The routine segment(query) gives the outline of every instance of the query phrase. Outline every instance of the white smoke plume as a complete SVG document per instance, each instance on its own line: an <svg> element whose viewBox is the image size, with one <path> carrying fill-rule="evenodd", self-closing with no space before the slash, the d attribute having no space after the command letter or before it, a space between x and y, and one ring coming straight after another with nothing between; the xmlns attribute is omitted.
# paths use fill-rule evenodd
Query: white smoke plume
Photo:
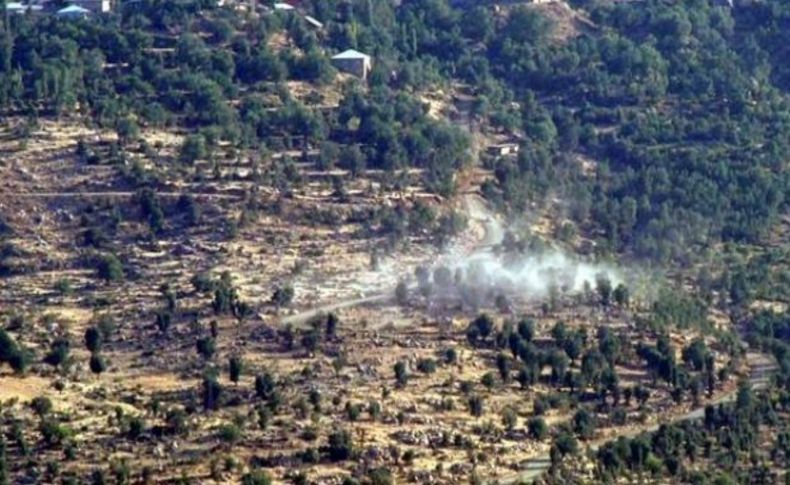
<svg viewBox="0 0 790 485"><path fill-rule="evenodd" d="M579 294L586 290L595 289L598 280L606 279L613 288L626 281L626 272L613 264L589 261L556 247L526 249L505 251L502 243L508 232L499 218L488 210L478 198L466 198L465 210L472 225L477 224L483 231L481 242L471 251L465 250L461 244L454 245L436 259L434 265L417 270L418 285L424 290L430 285L429 292L440 295L460 294L461 298L476 305L492 296L505 295L528 301L544 300L553 294L560 295ZM517 231L521 224L510 224L511 228Z"/></svg>
<svg viewBox="0 0 790 485"><path fill-rule="evenodd" d="M580 293L587 288L595 288L597 279L606 278L613 288L624 281L619 269L606 264L599 264L582 261L555 248L538 254L496 254L489 251L476 253L461 259L451 256L441 259L433 271L432 280L435 285L443 286L444 281L437 281L437 269L444 266L449 269L453 276L453 283L457 285L461 284L504 294L513 294L528 300L546 299L553 288L564 294Z"/></svg>

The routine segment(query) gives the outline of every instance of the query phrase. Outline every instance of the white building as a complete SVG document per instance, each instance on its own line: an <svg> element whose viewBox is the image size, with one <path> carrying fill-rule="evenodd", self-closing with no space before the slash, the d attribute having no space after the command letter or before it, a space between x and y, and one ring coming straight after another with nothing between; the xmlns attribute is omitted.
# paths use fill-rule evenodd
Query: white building
<svg viewBox="0 0 790 485"><path fill-rule="evenodd" d="M362 79L366 79L372 68L372 60L371 56L364 54L353 49L350 49L336 55L331 58L332 64L339 70L353 74Z"/></svg>
<svg viewBox="0 0 790 485"><path fill-rule="evenodd" d="M69 4L76 6L89 10L95 13L109 13L112 9L111 0L70 0Z"/></svg>
<svg viewBox="0 0 790 485"><path fill-rule="evenodd" d="M62 9L61 9L56 12L56 16L67 19L77 19L86 18L91 15L91 11L82 7L75 5L71 5Z"/></svg>

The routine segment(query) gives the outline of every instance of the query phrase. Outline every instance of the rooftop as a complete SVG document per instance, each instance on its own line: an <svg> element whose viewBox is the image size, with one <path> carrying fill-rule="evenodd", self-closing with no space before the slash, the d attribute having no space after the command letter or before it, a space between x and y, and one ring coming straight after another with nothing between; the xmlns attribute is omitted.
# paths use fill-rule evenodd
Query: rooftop
<svg viewBox="0 0 790 485"><path fill-rule="evenodd" d="M333 59L370 59L370 56L357 51L353 49L349 49L336 55L331 57Z"/></svg>
<svg viewBox="0 0 790 485"><path fill-rule="evenodd" d="M81 14L90 14L91 11L82 7L75 5L71 5L57 11L58 15Z"/></svg>

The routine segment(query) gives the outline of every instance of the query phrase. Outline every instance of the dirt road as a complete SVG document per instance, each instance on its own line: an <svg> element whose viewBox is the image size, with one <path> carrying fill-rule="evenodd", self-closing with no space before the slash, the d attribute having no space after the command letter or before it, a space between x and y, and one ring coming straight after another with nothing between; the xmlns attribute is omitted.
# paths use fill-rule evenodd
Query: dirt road
<svg viewBox="0 0 790 485"><path fill-rule="evenodd" d="M0 193L1 197L18 198L82 198L105 197L133 197L138 195L138 192L130 191L89 191L85 192L45 192L17 193ZM161 197L180 197L183 195L189 195L195 197L229 200L239 200L241 197L237 195L206 192L155 192L155 195Z"/></svg>
<svg viewBox="0 0 790 485"><path fill-rule="evenodd" d="M300 326L319 314L332 312L341 309L354 307L370 303L377 303L389 300L393 296L390 291L371 296L322 305L311 309L281 318L280 323L284 325L289 325Z"/></svg>

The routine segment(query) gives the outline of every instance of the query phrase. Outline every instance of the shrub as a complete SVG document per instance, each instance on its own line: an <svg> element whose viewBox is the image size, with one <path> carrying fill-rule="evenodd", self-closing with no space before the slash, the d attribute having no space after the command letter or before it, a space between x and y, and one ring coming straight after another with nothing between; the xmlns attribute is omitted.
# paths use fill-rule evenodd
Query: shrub
<svg viewBox="0 0 790 485"><path fill-rule="evenodd" d="M92 353L94 353L100 350L102 343L102 337L101 333L98 328L94 326L89 326L86 330L84 337L84 341L87 349Z"/></svg>
<svg viewBox="0 0 790 485"><path fill-rule="evenodd" d="M47 397L43 396L38 396L31 401L30 406L38 416L43 417L49 414L53 408L51 400Z"/></svg>
<svg viewBox="0 0 790 485"><path fill-rule="evenodd" d="M202 337L197 340L196 344L196 348L199 355L206 360L210 360L213 356L216 350L215 340L209 337Z"/></svg>
<svg viewBox="0 0 790 485"><path fill-rule="evenodd" d="M218 430L218 438L222 441L231 445L237 443L241 438L242 431L237 425L233 424L225 424L220 426Z"/></svg>
<svg viewBox="0 0 790 485"><path fill-rule="evenodd" d="M114 254L108 254L102 255L97 259L96 265L96 269L98 277L109 282L115 282L123 280L124 276L124 272L123 267L119 259Z"/></svg>
<svg viewBox="0 0 790 485"><path fill-rule="evenodd" d="M55 290L59 293L64 296L71 295L73 292L73 288L70 281L66 278L62 278L55 282Z"/></svg>
<svg viewBox="0 0 790 485"><path fill-rule="evenodd" d="M64 337L60 337L53 342L51 346L50 351L45 357L44 361L48 364L57 367L64 363L68 358L70 351L70 343L68 339Z"/></svg>
<svg viewBox="0 0 790 485"><path fill-rule="evenodd" d="M444 360L446 364L453 364L457 362L457 351L453 348L449 348L444 351Z"/></svg>
<svg viewBox="0 0 790 485"><path fill-rule="evenodd" d="M468 406L470 414L475 417L479 417L483 415L484 409L484 403L483 398L478 395L473 395L468 400Z"/></svg>
<svg viewBox="0 0 790 485"><path fill-rule="evenodd" d="M73 435L73 431L69 428L63 425L62 425L51 419L43 420L40 427L41 434L45 443L50 446L58 445L62 443Z"/></svg>
<svg viewBox="0 0 790 485"><path fill-rule="evenodd" d="M538 417L534 417L529 420L527 426L530 437L536 440L541 441L545 439L548 434L548 427L544 419Z"/></svg>
<svg viewBox="0 0 790 485"><path fill-rule="evenodd" d="M270 485L273 483L271 478L266 472L258 470L254 470L242 476L241 485Z"/></svg>
<svg viewBox="0 0 790 485"><path fill-rule="evenodd" d="M89 363L90 370L95 374L99 375L105 371L107 366L105 360L101 355L97 353L92 353Z"/></svg>
<svg viewBox="0 0 790 485"><path fill-rule="evenodd" d="M337 430L329 435L328 439L327 452L330 460L334 462L343 461L351 458L354 451L354 446L352 437L350 432L346 430Z"/></svg>
<svg viewBox="0 0 790 485"><path fill-rule="evenodd" d="M244 366L241 357L237 356L232 356L229 360L229 377L232 382L238 383Z"/></svg>
<svg viewBox="0 0 790 485"><path fill-rule="evenodd" d="M141 436L145 430L145 421L140 417L134 417L129 420L127 433L127 437L132 440L135 440Z"/></svg>
<svg viewBox="0 0 790 485"><path fill-rule="evenodd" d="M436 362L434 359L427 358L423 358L418 361L417 365L417 369L421 372L425 374L431 374L435 372L437 367Z"/></svg>
<svg viewBox="0 0 790 485"><path fill-rule="evenodd" d="M408 374L406 368L406 364L402 361L398 361L394 366L394 370L396 381L399 386L405 386L408 380Z"/></svg>

